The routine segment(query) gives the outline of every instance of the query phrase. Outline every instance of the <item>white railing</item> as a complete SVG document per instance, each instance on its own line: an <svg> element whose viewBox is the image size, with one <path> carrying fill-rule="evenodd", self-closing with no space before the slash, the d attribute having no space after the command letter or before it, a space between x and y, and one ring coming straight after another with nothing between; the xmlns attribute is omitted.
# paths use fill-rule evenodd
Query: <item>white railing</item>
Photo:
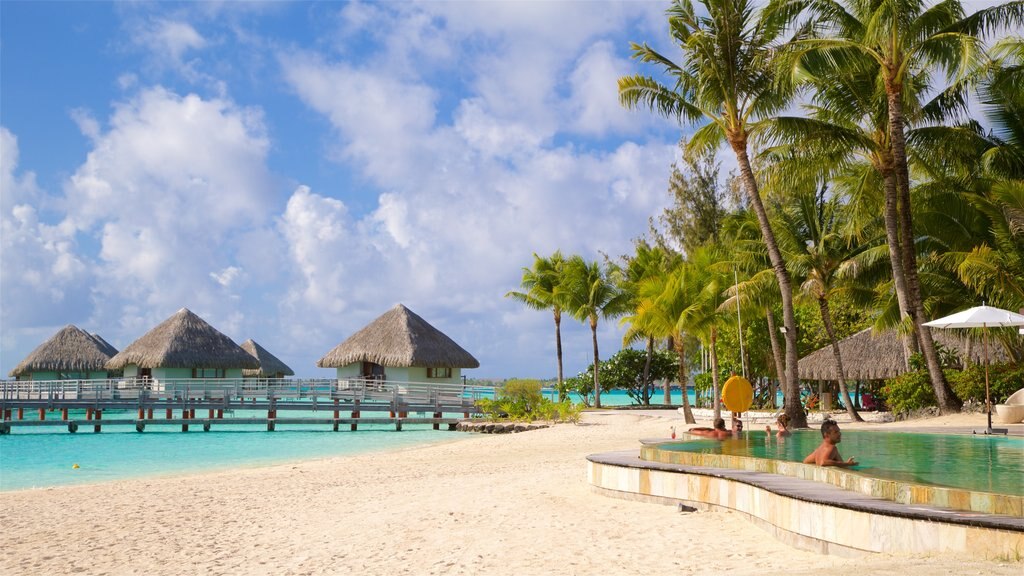
<svg viewBox="0 0 1024 576"><path fill-rule="evenodd" d="M404 382L352 378L348 379L153 379L119 378L99 380L0 381L0 399L5 401L22 400L51 400L165 398L227 399L238 398L289 400L313 399L376 402L400 401L405 404L436 404L449 406L471 403L482 398L493 397L493 388L444 383Z"/></svg>

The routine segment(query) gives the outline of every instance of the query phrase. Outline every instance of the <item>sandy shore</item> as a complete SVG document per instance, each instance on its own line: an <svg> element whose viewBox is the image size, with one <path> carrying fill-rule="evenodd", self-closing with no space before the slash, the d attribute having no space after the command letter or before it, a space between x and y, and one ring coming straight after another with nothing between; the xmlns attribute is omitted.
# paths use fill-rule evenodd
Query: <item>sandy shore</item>
<svg viewBox="0 0 1024 576"><path fill-rule="evenodd" d="M385 453L221 473L0 493L0 574L626 574L845 574L1005 574L1019 576L1024 569L1021 562L980 561L957 557L877 555L853 560L824 556L789 548L733 512L680 513L673 507L608 498L591 492L586 480L585 456L590 453L638 447L637 438L668 436L670 426L683 424L677 413L623 412L586 413L582 423L511 435L438 435L458 441ZM979 426L985 416L968 415L916 422L929 426Z"/></svg>

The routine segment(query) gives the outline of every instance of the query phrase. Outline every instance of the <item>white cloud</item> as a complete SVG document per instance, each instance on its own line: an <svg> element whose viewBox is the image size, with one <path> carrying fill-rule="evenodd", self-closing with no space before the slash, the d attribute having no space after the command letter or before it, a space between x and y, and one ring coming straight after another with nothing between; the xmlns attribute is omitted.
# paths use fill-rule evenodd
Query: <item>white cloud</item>
<svg viewBox="0 0 1024 576"><path fill-rule="evenodd" d="M150 319L183 306L211 306L238 275L233 256L239 249L240 235L271 223L273 196L265 159L269 145L259 111L239 107L226 100L205 100L195 95L180 96L161 88L151 88L116 106L106 129L88 135L94 140L93 149L65 186L65 226L99 238L97 279L93 291L104 305L116 307L126 302L156 308Z"/></svg>

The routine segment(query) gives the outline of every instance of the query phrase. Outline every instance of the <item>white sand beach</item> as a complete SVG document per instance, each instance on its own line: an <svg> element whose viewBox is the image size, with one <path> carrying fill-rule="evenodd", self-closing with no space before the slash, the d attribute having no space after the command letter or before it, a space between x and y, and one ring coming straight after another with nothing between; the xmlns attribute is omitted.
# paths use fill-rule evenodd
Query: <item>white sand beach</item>
<svg viewBox="0 0 1024 576"><path fill-rule="evenodd" d="M389 452L219 473L0 493L0 574L620 574L859 574L1003 574L1021 576L1024 566L1020 561L977 560L960 557L879 555L853 559L825 556L788 547L733 512L679 513L675 507L610 498L592 492L586 480L586 454L639 447L637 439L669 435L669 425L683 425L677 413L615 411L585 414L581 425L565 425L513 435L467 435L438 432L438 439L458 441ZM983 426L984 416L975 413L915 422L918 426Z"/></svg>

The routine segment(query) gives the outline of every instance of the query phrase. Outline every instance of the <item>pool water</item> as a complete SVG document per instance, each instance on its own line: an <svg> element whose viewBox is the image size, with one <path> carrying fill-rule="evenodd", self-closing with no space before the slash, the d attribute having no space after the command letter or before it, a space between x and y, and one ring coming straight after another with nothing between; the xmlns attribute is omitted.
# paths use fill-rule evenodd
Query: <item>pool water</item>
<svg viewBox="0 0 1024 576"><path fill-rule="evenodd" d="M1024 438L975 435L945 435L864 431L844 431L838 448L843 460L853 456L859 465L846 469L869 476L913 484L921 484L1024 497ZM659 450L718 454L800 462L822 442L819 431L800 431L780 440L759 431L746 431L742 437L723 440L699 439L659 444Z"/></svg>

